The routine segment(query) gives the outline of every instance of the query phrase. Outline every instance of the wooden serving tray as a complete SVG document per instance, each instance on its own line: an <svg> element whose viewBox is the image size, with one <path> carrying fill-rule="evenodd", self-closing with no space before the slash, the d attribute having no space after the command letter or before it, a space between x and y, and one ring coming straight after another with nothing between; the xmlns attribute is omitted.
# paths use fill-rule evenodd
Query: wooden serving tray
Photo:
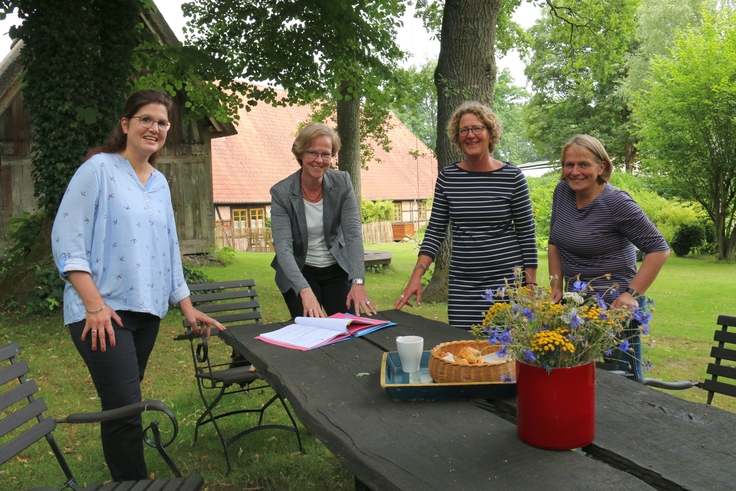
<svg viewBox="0 0 736 491"><path fill-rule="evenodd" d="M407 374L403 372L398 352L384 352L381 364L381 386L393 400L400 401L425 400L469 399L480 398L512 398L516 396L516 384L500 382L446 383L432 383L428 368L430 357L430 351L424 351L422 357L418 374Z"/></svg>

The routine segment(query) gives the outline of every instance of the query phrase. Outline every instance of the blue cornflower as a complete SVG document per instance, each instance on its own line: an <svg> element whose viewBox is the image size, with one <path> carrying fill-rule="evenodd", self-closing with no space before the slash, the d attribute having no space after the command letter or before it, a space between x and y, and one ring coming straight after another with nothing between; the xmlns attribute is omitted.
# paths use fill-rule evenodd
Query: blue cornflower
<svg viewBox="0 0 736 491"><path fill-rule="evenodd" d="M650 360L644 360L642 363L642 369L644 372L648 372L649 371L653 368L653 366Z"/></svg>
<svg viewBox="0 0 736 491"><path fill-rule="evenodd" d="M596 292L595 295L598 306L602 309L607 309L607 305L600 294Z"/></svg>
<svg viewBox="0 0 736 491"><path fill-rule="evenodd" d="M513 342L513 338L512 334L510 330L504 330L500 335L498 338L502 345L507 345L512 343Z"/></svg>
<svg viewBox="0 0 736 491"><path fill-rule="evenodd" d="M625 340L622 340L619 346L619 349L623 352L624 352L628 351L630 347L630 343L628 340L624 339Z"/></svg>
<svg viewBox="0 0 736 491"><path fill-rule="evenodd" d="M620 292L619 291L614 289L611 293L611 299L614 300L620 296Z"/></svg>
<svg viewBox="0 0 736 491"><path fill-rule="evenodd" d="M586 290L588 285L584 282L579 280L576 280L573 284L573 291L579 293Z"/></svg>
<svg viewBox="0 0 736 491"><path fill-rule="evenodd" d="M579 327L582 322L583 322L581 318L578 316L577 311L573 311L569 317L569 320L571 327L575 328Z"/></svg>
<svg viewBox="0 0 736 491"><path fill-rule="evenodd" d="M501 348L497 351L497 355L500 357L506 357L508 350L508 346L502 344Z"/></svg>
<svg viewBox="0 0 736 491"><path fill-rule="evenodd" d="M493 329L489 330L489 338L488 342L492 345L497 343L499 342L498 337L499 331L498 327Z"/></svg>
<svg viewBox="0 0 736 491"><path fill-rule="evenodd" d="M612 354L612 350L613 349L609 348L605 350L604 353L607 356L611 356Z"/></svg>
<svg viewBox="0 0 736 491"><path fill-rule="evenodd" d="M524 349L523 354L523 359L528 362L532 362L536 361L536 358L531 350L527 349Z"/></svg>
<svg viewBox="0 0 736 491"><path fill-rule="evenodd" d="M516 382L516 379L512 377L511 376L510 372L505 373L507 374L501 376L501 381L505 383L512 383Z"/></svg>
<svg viewBox="0 0 736 491"><path fill-rule="evenodd" d="M526 317L527 321L532 321L535 317L535 313L529 308L524 308L522 311L523 315Z"/></svg>
<svg viewBox="0 0 736 491"><path fill-rule="evenodd" d="M485 291L482 295L481 293L482 298L491 303L492 304L496 303L495 302L493 299L493 292L490 290L485 290Z"/></svg>

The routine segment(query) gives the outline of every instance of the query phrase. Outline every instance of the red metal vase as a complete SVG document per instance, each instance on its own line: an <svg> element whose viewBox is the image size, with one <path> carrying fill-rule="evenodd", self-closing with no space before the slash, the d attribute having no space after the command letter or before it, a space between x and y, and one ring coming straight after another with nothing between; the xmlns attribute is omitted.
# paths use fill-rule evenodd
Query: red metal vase
<svg viewBox="0 0 736 491"><path fill-rule="evenodd" d="M526 364L516 360L517 392L517 431L520 439L530 445L541 448L555 450L566 450L582 447L593 442L595 435L595 362L569 368L554 368L548 373L546 369Z"/></svg>

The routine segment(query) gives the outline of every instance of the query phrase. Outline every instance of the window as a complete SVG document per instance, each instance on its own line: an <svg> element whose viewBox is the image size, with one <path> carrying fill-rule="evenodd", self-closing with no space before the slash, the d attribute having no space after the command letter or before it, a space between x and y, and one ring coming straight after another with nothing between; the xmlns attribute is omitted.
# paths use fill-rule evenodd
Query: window
<svg viewBox="0 0 736 491"><path fill-rule="evenodd" d="M247 216L248 210L244 209L235 209L237 210L232 210L232 214L233 226L234 229L238 229L247 228Z"/></svg>
<svg viewBox="0 0 736 491"><path fill-rule="evenodd" d="M250 228L265 228L265 208L259 208L257 209L249 209L250 223Z"/></svg>
<svg viewBox="0 0 736 491"><path fill-rule="evenodd" d="M398 222L399 223L403 222L403 218L402 207L403 202L399 201L395 202L394 203L394 207L395 211L394 222Z"/></svg>

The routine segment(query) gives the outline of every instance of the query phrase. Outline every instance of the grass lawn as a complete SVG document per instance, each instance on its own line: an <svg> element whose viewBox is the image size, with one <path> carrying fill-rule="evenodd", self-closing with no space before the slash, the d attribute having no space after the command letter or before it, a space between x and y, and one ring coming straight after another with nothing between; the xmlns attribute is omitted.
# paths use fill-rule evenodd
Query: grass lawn
<svg viewBox="0 0 736 491"><path fill-rule="evenodd" d="M194 383L188 343L176 342L172 338L182 330L179 310L172 309L165 319L143 385L144 398L163 399L178 416L181 431L170 452L185 475L203 474L207 490L354 490L353 477L325 447L304 430L303 437L305 452L299 454L293 433L274 431L257 432L242 438L231 450L234 471L226 478L222 450L213 431L208 427L195 445L193 441L193 423L201 413L201 402ZM733 299L736 292L736 264L716 263L713 259L671 257L648 294L657 302L651 327L653 347L645 353L655 366L647 376L669 380L703 380L718 314L736 315ZM0 322L0 343L18 342L22 348L21 358L28 362L49 408L46 415L57 418L72 412L99 409L99 403L88 373L58 315L47 320L5 317ZM200 268L214 280L255 278L266 323L289 318L284 302L273 281L272 253L237 253L234 261L227 266L205 266ZM78 480L82 483L110 479L102 455L97 425L66 425L58 427L55 434ZM379 310L391 309L410 274L417 256L416 243L367 244L366 249L392 251L392 264L386 269L367 272L367 291ZM40 442L0 468L0 489L11 491L44 485L57 486L63 482L63 476L46 444ZM406 310L412 313L443 321L447 321L446 304L426 304ZM162 478L171 473L153 449L146 449L150 470ZM705 402L705 393L698 389L671 392L678 397ZM736 412L736 399L716 395L713 405ZM247 416L222 420L225 431L232 435ZM275 409L267 416L272 422L287 423L286 414L280 409ZM269 394L263 393L248 397L247 404L264 402ZM546 276L546 256L540 255L540 285ZM231 403L242 404L242 400L232 397Z"/></svg>

